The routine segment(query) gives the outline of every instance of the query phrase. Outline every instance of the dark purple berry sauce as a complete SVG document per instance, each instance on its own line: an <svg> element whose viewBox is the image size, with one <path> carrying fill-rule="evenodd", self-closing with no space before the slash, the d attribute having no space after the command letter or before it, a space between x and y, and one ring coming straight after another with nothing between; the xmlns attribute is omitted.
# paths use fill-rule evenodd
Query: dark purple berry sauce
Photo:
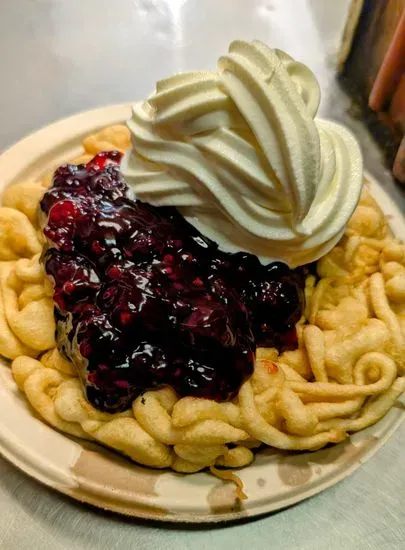
<svg viewBox="0 0 405 550"><path fill-rule="evenodd" d="M77 366L89 401L99 410L112 412L125 410L138 395L148 389L169 385L181 396L198 396L222 401L235 397L242 383L253 373L256 345L275 346L279 348L295 347L295 325L302 313L303 274L277 262L263 267L256 257L245 253L229 254L220 251L215 243L206 238L184 220L175 208L157 207L129 199L129 190L119 171L120 152L99 153L88 165L65 165L56 170L52 185L41 201L43 228L48 244L42 259L47 273L53 283L58 346L60 351Z"/></svg>

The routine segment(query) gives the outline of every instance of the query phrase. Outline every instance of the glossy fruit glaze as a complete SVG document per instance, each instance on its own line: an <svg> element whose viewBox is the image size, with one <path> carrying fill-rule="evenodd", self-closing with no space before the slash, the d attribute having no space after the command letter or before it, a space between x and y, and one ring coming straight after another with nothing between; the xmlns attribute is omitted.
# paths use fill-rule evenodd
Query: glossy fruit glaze
<svg viewBox="0 0 405 550"><path fill-rule="evenodd" d="M112 412L126 410L136 396L148 389L170 384L180 396L197 396L223 401L235 396L244 380L252 374L256 345L290 347L296 344L294 327L301 315L303 275L279 262L263 267L255 256L243 253L229 254L220 251L216 244L203 236L183 219L174 208L158 208L129 198L130 192L119 171L120 152L99 153L88 165L63 165L55 171L52 185L41 201L43 228L48 244L42 258L47 272L53 283L58 346L62 353L76 364L90 402L100 410Z"/></svg>

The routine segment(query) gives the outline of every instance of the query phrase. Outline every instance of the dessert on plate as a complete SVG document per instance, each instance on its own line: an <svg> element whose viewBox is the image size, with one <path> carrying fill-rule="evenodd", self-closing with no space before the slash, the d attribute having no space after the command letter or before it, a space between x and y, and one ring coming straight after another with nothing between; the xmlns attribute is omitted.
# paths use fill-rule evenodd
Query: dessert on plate
<svg viewBox="0 0 405 550"><path fill-rule="evenodd" d="M217 70L179 74L158 82L154 93L145 101L134 104L128 125L109 127L83 140L83 155L45 176L41 182L22 182L6 189L0 211L0 353L11 360L15 381L37 413L51 425L65 433L100 442L144 465L189 473L209 468L218 477L231 477L226 468L247 466L262 445L287 450L314 450L339 441L381 419L405 388L405 246L393 237L384 215L363 183L361 152L354 137L338 124L316 118L320 98L319 87L312 71L286 54L258 42L235 41L218 63Z"/></svg>

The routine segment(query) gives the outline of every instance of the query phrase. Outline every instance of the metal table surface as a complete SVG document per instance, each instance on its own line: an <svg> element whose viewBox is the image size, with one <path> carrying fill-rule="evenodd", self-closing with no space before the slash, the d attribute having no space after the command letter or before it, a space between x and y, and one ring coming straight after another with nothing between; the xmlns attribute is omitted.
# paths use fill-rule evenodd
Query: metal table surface
<svg viewBox="0 0 405 550"><path fill-rule="evenodd" d="M323 93L321 114L344 122L353 130L362 145L366 167L386 188L401 208L405 210L405 195L392 181L389 174L381 165L379 153L360 121L352 119L346 114L351 103L334 82L333 63L350 0L335 2L320 0L114 0L0 0L0 151L28 133L57 119L88 108L142 98L152 90L156 79L180 70L214 67L217 58L234 38L258 38L287 51L309 64L319 78ZM131 521L96 511L63 497L29 479L0 458L0 548L6 550L33 548L44 550L102 548L187 549L239 548L362 549L399 549L405 546L405 462L401 446L405 431L404 423L383 449L351 477L323 493L289 509L248 523L212 529L188 528Z"/></svg>

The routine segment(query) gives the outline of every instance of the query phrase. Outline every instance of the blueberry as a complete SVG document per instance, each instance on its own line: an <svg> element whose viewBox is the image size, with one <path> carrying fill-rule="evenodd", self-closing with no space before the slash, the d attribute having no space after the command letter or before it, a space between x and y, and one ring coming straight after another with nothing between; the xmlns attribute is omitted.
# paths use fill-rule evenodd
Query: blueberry
<svg viewBox="0 0 405 550"><path fill-rule="evenodd" d="M295 343L294 326L301 314L304 277L281 262L263 266L255 256L246 253L228 254L219 250L217 244L203 236L172 207L157 208L142 202L130 200L127 186L119 171L120 152L99 153L88 165L64 165L56 170L51 188L45 193L40 206L45 220L44 231L50 247L43 257L44 266L53 283L58 347L65 356L77 364L89 401L98 409L110 412L125 410L142 391L167 385L172 386L179 395L190 395L223 401L236 396L242 383L253 371L256 342L287 347Z"/></svg>

